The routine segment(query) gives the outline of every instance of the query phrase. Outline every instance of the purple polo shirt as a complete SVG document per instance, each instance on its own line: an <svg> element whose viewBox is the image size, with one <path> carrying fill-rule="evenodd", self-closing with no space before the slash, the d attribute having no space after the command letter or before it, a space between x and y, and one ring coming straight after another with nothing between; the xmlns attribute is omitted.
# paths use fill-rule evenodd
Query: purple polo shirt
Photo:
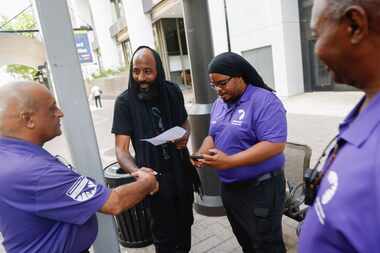
<svg viewBox="0 0 380 253"><path fill-rule="evenodd" d="M378 252L380 243L380 92L359 115L358 110L364 99L357 105L340 126L339 137L346 142L338 152L336 158L328 168L324 168L326 174L321 183L315 203L310 207L303 225L299 245L300 253L318 253L322 252L331 253L339 252L344 253L359 252L363 253Z"/></svg>
<svg viewBox="0 0 380 253"><path fill-rule="evenodd" d="M228 155L232 155L248 149L259 142L266 141L274 143L282 143L286 142L287 136L286 112L280 100L271 92L261 88L250 85L248 85L242 96L238 100L233 103L225 103L220 97L215 101L211 111L211 117L209 134L214 140L215 147ZM232 168L225 170L219 170L217 171L222 182L229 183L242 181L257 177L259 175L281 169L284 164L284 155L281 153L267 160L255 165Z"/></svg>
<svg viewBox="0 0 380 253"><path fill-rule="evenodd" d="M79 175L63 164L41 147L24 141L10 138L0 137L0 231L4 238L4 247L8 253L64 253L75 253L80 252L90 247L97 235L97 222L95 214L103 205L109 197L109 190L104 186L95 184L93 180Z"/></svg>

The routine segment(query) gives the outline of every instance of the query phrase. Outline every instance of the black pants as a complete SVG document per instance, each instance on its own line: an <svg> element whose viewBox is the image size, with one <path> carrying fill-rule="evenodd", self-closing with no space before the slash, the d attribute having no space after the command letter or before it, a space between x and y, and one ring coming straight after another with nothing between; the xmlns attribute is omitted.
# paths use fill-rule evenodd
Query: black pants
<svg viewBox="0 0 380 253"><path fill-rule="evenodd" d="M248 182L241 182L234 184L222 184L222 198L225 209L234 234L245 253L282 253L286 252L282 237L282 213L284 205L285 191L285 182L283 174L279 174L258 184L252 180Z"/></svg>
<svg viewBox="0 0 380 253"><path fill-rule="evenodd" d="M156 253L186 253L190 251L191 245L191 227L194 221L193 216L192 206L194 198L192 189L182 193L179 196L175 186L175 183L171 177L163 176L160 179L160 189L151 199L152 226L153 238Z"/></svg>
<svg viewBox="0 0 380 253"><path fill-rule="evenodd" d="M102 108L102 105L101 96L97 96L93 97L95 98L95 102L97 109L98 107Z"/></svg>

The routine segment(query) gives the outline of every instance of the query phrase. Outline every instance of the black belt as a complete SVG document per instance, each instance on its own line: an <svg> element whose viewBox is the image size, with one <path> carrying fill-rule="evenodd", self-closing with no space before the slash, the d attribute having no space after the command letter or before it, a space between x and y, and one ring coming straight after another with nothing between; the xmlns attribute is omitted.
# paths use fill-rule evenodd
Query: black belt
<svg viewBox="0 0 380 253"><path fill-rule="evenodd" d="M249 186L257 186L261 184L263 182L270 179L284 174L284 173L283 169L279 169L281 170L278 170L266 173L254 178L242 181L231 183L224 183L223 185L227 188L239 188Z"/></svg>

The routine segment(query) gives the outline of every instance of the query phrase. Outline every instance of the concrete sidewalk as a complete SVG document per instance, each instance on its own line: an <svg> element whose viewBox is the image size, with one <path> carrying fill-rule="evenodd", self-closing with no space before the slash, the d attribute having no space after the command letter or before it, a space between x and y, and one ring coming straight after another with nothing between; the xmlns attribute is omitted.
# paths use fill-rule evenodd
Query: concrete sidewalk
<svg viewBox="0 0 380 253"><path fill-rule="evenodd" d="M361 92L320 92L318 93L308 93L297 96L282 99L287 110L288 123L289 141L309 145L312 149L313 153L312 158L312 166L328 141L337 133L338 124L360 98ZM226 217L207 217L195 214L195 222L192 230L193 246L191 252L195 253L212 252L241 252L240 248L231 230ZM100 110L92 107L92 113L94 122L100 151L104 165L114 160L114 139L110 132L112 123L113 107L114 100L104 100L104 108ZM284 236L289 253L297 252L297 238L295 234L295 230L297 223L287 218L284 218ZM65 139L61 136L48 143L47 149L54 154L61 154L70 162L70 156ZM140 249L122 249L122 252L135 253L154 253L153 246ZM191 105L193 98L192 91L185 89L184 94L187 105ZM6 252L0 246L0 253Z"/></svg>
<svg viewBox="0 0 380 253"><path fill-rule="evenodd" d="M348 114L364 94L361 92L315 92L313 93L307 93L297 96L282 99L285 107L287 109L288 127L288 141L309 145L312 149L312 153L311 166L315 162L328 142L337 134L339 125L347 114Z"/></svg>

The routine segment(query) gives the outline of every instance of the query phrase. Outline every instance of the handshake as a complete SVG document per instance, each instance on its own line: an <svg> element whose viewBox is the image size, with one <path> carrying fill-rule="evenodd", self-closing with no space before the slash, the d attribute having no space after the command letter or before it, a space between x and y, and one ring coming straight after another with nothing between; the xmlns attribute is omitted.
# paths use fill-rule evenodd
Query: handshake
<svg viewBox="0 0 380 253"><path fill-rule="evenodd" d="M146 167L143 167L130 174L135 178L136 182L140 182L143 186L147 188L150 195L152 195L158 191L159 189L159 183L157 179L161 174L151 169Z"/></svg>

